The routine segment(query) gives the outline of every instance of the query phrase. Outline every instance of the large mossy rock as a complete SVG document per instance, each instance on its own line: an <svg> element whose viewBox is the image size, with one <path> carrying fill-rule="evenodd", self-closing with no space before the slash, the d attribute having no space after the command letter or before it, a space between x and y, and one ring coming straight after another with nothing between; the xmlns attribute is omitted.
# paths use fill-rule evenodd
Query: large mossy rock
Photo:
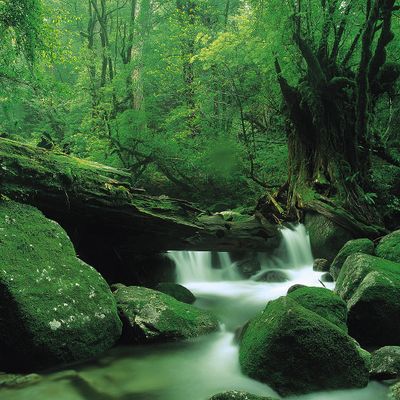
<svg viewBox="0 0 400 400"><path fill-rule="evenodd" d="M9 201L0 201L0 368L8 370L26 370L51 366L91 358L110 348L120 338L122 325L117 312L116 304L108 285L98 272L77 258L74 248L64 230L56 223L47 219L35 208Z"/></svg>
<svg viewBox="0 0 400 400"><path fill-rule="evenodd" d="M341 329L316 313L305 308L293 299L287 296L268 303L264 311L251 321L243 333L240 345L240 364L243 372L249 376L262 382L266 383L283 396L304 394L315 391L365 387L368 382L368 367L365 358L360 349L352 339ZM302 289L297 289L293 294Z"/></svg>
<svg viewBox="0 0 400 400"><path fill-rule="evenodd" d="M399 379L400 377L400 346L388 346L381 348L372 353L371 361L370 374L371 377L378 380Z"/></svg>
<svg viewBox="0 0 400 400"><path fill-rule="evenodd" d="M330 269L330 273L334 279L337 279L343 264L350 255L357 253L361 253L373 255L374 253L374 243L369 239L356 239L348 241L340 250L335 258L332 263Z"/></svg>
<svg viewBox="0 0 400 400"><path fill-rule="evenodd" d="M219 324L217 320L211 313L199 309L195 307L178 301L169 295L150 289L142 287L131 286L129 287L121 288L114 292L119 313L124 325L122 337L123 341L127 343L140 343L170 341L195 337L218 330Z"/></svg>
<svg viewBox="0 0 400 400"><path fill-rule="evenodd" d="M398 384L393 385L390 389L388 398L390 399L388 400L400 400L400 382L396 383Z"/></svg>
<svg viewBox="0 0 400 400"><path fill-rule="evenodd" d="M208 400L277 400L277 399L270 397L266 397L254 395L246 392L241 391L237 391L233 390L235 391L228 391L214 395Z"/></svg>
<svg viewBox="0 0 400 400"><path fill-rule="evenodd" d="M335 291L347 302L349 334L363 345L370 346L400 345L400 264L369 255L357 253L348 257L343 265L336 283Z"/></svg>
<svg viewBox="0 0 400 400"><path fill-rule="evenodd" d="M193 304L196 300L195 296L190 290L180 284L164 282L158 284L155 288L156 290L166 294L172 297L181 302L189 304Z"/></svg>
<svg viewBox="0 0 400 400"><path fill-rule="evenodd" d="M386 236L382 238L377 246L376 251L376 255L383 258L400 263L400 230L397 230Z"/></svg>
<svg viewBox="0 0 400 400"><path fill-rule="evenodd" d="M339 250L345 243L354 238L353 234L349 231L336 224L326 217L318 213L312 212L308 212L305 217L305 221L304 222L310 237L311 246L314 257L319 258L324 258L331 262L332 262Z"/></svg>
<svg viewBox="0 0 400 400"><path fill-rule="evenodd" d="M303 287L287 295L304 307L318 314L334 324L346 332L347 332L347 327L346 323L347 319L347 307L345 302L337 295L328 289L316 287Z"/></svg>

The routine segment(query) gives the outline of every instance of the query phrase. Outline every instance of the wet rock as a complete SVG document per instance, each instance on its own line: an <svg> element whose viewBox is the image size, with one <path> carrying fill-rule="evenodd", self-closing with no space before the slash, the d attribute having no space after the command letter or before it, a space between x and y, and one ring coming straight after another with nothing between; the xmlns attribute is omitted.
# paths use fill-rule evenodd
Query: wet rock
<svg viewBox="0 0 400 400"><path fill-rule="evenodd" d="M254 278L254 280L261 282L280 283L286 282L290 280L290 279L286 272L285 272L281 270L270 270L257 274Z"/></svg>
<svg viewBox="0 0 400 400"><path fill-rule="evenodd" d="M254 257L250 257L243 260L237 262L236 267L240 274L245 278L249 278L258 273L261 269L261 265L259 260L258 260L256 255L252 256Z"/></svg>
<svg viewBox="0 0 400 400"><path fill-rule="evenodd" d="M343 264L350 255L357 253L361 253L373 255L374 253L374 244L371 240L367 239L355 239L347 242L340 250L332 263L330 268L330 272L334 279L337 279Z"/></svg>
<svg viewBox="0 0 400 400"><path fill-rule="evenodd" d="M324 258L331 262L332 262L341 247L349 240L353 239L353 235L347 230L341 227L322 215L314 212L306 212L304 223L309 233L312 251L314 256L318 258Z"/></svg>
<svg viewBox="0 0 400 400"><path fill-rule="evenodd" d="M377 246L376 251L376 255L383 258L396 262L400 263L400 230L397 230L386 236L382 238Z"/></svg>
<svg viewBox="0 0 400 400"><path fill-rule="evenodd" d="M347 302L349 334L365 346L375 346L396 345L400 344L400 264L391 261L365 254L357 253L348 257L343 265L336 283L335 291Z"/></svg>
<svg viewBox="0 0 400 400"><path fill-rule="evenodd" d="M119 289L120 288L126 287L126 285L119 283L114 283L116 284L111 284L110 287L111 291L113 292Z"/></svg>
<svg viewBox="0 0 400 400"><path fill-rule="evenodd" d="M308 287L305 285L299 284L295 284L293 285L288 289L287 294L289 294L301 288Z"/></svg>
<svg viewBox="0 0 400 400"><path fill-rule="evenodd" d="M330 273L326 273L321 276L321 280L322 282L326 282L329 283L334 282L334 279Z"/></svg>
<svg viewBox="0 0 400 400"><path fill-rule="evenodd" d="M139 343L169 341L185 339L202 335L218 330L219 326L217 319L210 313L187 304L180 302L168 295L148 288L130 286L132 287L121 288L114 292L119 312L124 325L123 330L122 340L127 343Z"/></svg>
<svg viewBox="0 0 400 400"><path fill-rule="evenodd" d="M323 258L318 258L314 260L313 266L313 270L319 272L328 272L330 266L328 260L327 260Z"/></svg>
<svg viewBox="0 0 400 400"><path fill-rule="evenodd" d="M386 346L372 353L370 372L371 378L379 380L398 379L400 378L400 346Z"/></svg>
<svg viewBox="0 0 400 400"><path fill-rule="evenodd" d="M98 272L77 258L74 248L64 230L56 223L47 219L35 208L9 201L1 201L0 206L0 366L8 371L19 371L39 369L56 365L88 359L98 355L113 346L120 336L122 327L117 311L116 304L108 285Z"/></svg>
<svg viewBox="0 0 400 400"><path fill-rule="evenodd" d="M316 313L305 308L293 299L287 296L268 303L264 311L251 321L243 335L240 346L240 364L243 372L247 375L269 385L282 396L305 394L316 391L363 387L367 385L369 376L367 362L356 343L341 329Z"/></svg>
<svg viewBox="0 0 400 400"><path fill-rule="evenodd" d="M330 290L324 288L314 287L303 287L287 295L302 306L316 313L337 326L346 332L347 332L347 327L346 323L347 319L347 307L345 302L337 295Z"/></svg>
<svg viewBox="0 0 400 400"><path fill-rule="evenodd" d="M192 292L185 287L181 285L174 283L159 283L155 288L155 290L159 291L168 295L183 303L192 304L196 301L196 298Z"/></svg>
<svg viewBox="0 0 400 400"><path fill-rule="evenodd" d="M222 393L214 395L208 400L277 400L276 398L259 396L251 394L246 392L238 391L227 391Z"/></svg>

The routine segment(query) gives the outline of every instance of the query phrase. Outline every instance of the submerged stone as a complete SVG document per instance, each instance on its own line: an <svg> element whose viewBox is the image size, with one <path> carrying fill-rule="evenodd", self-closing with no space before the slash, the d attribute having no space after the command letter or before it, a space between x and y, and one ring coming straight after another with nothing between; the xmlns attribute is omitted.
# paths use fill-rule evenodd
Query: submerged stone
<svg viewBox="0 0 400 400"><path fill-rule="evenodd" d="M189 304L193 304L196 300L195 296L190 290L183 286L175 283L159 283L155 288L156 290L166 294L172 297L181 302Z"/></svg>
<svg viewBox="0 0 400 400"><path fill-rule="evenodd" d="M400 345L400 264L366 254L357 253L348 257L342 267L336 285L335 291L347 302L349 334L363 345L370 346Z"/></svg>
<svg viewBox="0 0 400 400"><path fill-rule="evenodd" d="M330 273L324 273L321 277L321 282L325 282L329 283L334 282L334 279Z"/></svg>
<svg viewBox="0 0 400 400"><path fill-rule="evenodd" d="M240 347L240 364L243 372L251 377L267 384L283 396L304 394L316 391L365 387L368 383L368 367L366 359L354 341L341 329L316 313L305 308L293 299L287 296L268 303L264 311L251 321L242 336Z"/></svg>
<svg viewBox="0 0 400 400"><path fill-rule="evenodd" d="M77 258L75 251L65 231L56 223L47 219L35 208L9 201L1 201L0 206L0 363L2 369L11 370L27 370L35 368L42 368L91 358L110 348L120 337L122 325L117 312L116 304L108 285L98 272Z"/></svg>
<svg viewBox="0 0 400 400"><path fill-rule="evenodd" d="M191 338L216 331L219 327L218 321L210 312L199 309L191 305L180 302L168 295L157 291L142 287L130 286L132 287L121 288L114 292L119 312L124 325L122 338L125 343L139 343L169 341Z"/></svg>
<svg viewBox="0 0 400 400"><path fill-rule="evenodd" d="M343 264L350 255L357 253L361 253L373 255L374 253L374 244L371 240L367 239L355 239L349 241L341 248L339 252L334 259L330 268L330 272L334 279L337 279Z"/></svg>
<svg viewBox="0 0 400 400"><path fill-rule="evenodd" d="M400 263L400 230L397 230L386 236L382 238L377 246L376 251L377 256L396 262Z"/></svg>
<svg viewBox="0 0 400 400"><path fill-rule="evenodd" d="M281 270L268 270L259 274L255 277L253 278L257 281L262 282L277 283L281 283L289 281L290 279L286 272Z"/></svg>
<svg viewBox="0 0 400 400"><path fill-rule="evenodd" d="M253 254L252 256L245 259L237 262L236 267L240 274L245 278L249 278L254 275L258 273L261 269L261 264L259 260L258 259L256 254Z"/></svg>

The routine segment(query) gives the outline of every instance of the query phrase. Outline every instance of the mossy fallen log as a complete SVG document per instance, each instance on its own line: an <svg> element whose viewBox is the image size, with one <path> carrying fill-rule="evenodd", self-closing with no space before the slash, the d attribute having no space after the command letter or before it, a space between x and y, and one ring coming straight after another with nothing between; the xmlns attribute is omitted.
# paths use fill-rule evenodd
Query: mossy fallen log
<svg viewBox="0 0 400 400"><path fill-rule="evenodd" d="M57 221L68 231L79 253L90 254L89 259L95 257L104 258L103 252L105 247L114 254L114 262L133 252L151 253L169 250L202 250L225 251L242 249L263 251L275 247L277 243L277 227L253 217L220 213L212 215L183 200L174 199L163 196L156 197L148 195L142 190L131 187L128 182L129 175L122 171L100 164L30 146L6 139L0 139L0 194L18 201L28 203L37 207L47 216Z"/></svg>

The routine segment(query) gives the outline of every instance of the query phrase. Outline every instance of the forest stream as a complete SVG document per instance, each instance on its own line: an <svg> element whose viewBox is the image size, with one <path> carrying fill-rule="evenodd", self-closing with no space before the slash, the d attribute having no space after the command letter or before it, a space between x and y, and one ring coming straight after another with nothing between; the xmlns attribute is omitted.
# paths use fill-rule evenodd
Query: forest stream
<svg viewBox="0 0 400 400"><path fill-rule="evenodd" d="M268 301L283 296L292 285L301 284L312 286L321 286L320 280L322 273L313 271L313 258L307 233L303 225L299 225L294 229L282 229L283 239L275 257L259 254L262 265L262 273L268 270L283 270L289 278L285 283L258 282L256 275L247 280L241 279L227 253L217 253L217 263L210 252L195 252L173 251L168 254L176 262L178 281L191 290L197 297L196 306L213 311L222 323L219 332L181 343L160 344L136 347L117 347L95 361L73 366L67 370L48 372L44 378L36 384L16 389L4 389L1 394L1 400L53 399L66 400L92 399L97 400L120 399L203 400L221 391L235 389L266 396L270 395L279 397L271 388L241 374L238 359L238 346L235 339L238 328L262 309ZM362 389L315 393L301 396L292 396L287 399L322 400L378 400L386 398L387 387L372 381L366 388ZM327 288L333 289L334 284L326 283Z"/></svg>

